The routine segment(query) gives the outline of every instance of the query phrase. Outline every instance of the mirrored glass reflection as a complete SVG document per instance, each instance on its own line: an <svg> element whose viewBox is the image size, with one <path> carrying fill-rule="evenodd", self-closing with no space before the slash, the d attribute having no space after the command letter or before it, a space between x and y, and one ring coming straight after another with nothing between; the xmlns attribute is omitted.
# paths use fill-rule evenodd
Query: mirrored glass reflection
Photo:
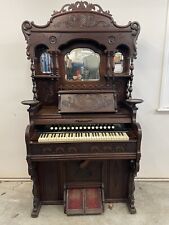
<svg viewBox="0 0 169 225"><path fill-rule="evenodd" d="M114 69L114 73L122 73L123 71L123 62L124 58L122 53L120 52L116 52L114 56L114 67L115 65Z"/></svg>
<svg viewBox="0 0 169 225"><path fill-rule="evenodd" d="M65 64L65 78L66 80L77 81L95 81L100 79L99 69L100 61L100 56L92 50L88 48L78 48L74 49L69 53L66 54L64 58Z"/></svg>
<svg viewBox="0 0 169 225"><path fill-rule="evenodd" d="M52 62L52 58L50 54L51 53L49 53L45 51L41 54L40 59L40 68L42 73L52 73L53 64Z"/></svg>

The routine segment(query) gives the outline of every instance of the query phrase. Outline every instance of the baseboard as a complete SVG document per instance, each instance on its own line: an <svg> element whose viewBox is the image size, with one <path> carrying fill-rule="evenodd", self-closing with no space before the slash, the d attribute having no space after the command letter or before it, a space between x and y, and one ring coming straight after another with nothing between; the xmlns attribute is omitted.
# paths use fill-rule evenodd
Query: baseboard
<svg viewBox="0 0 169 225"><path fill-rule="evenodd" d="M135 178L135 181L139 181L138 182L140 181L143 182L169 182L169 178L150 178L152 177L148 178L141 177L139 178Z"/></svg>
<svg viewBox="0 0 169 225"><path fill-rule="evenodd" d="M137 181L140 182L140 181L143 182L169 182L169 178L150 178L152 177L148 178L140 177L139 178L135 178L136 183ZM29 182L32 180L29 178L0 178L0 182L4 181L5 182Z"/></svg>
<svg viewBox="0 0 169 225"><path fill-rule="evenodd" d="M0 178L0 182L3 182L1 181L6 182L29 182L32 180L29 178Z"/></svg>

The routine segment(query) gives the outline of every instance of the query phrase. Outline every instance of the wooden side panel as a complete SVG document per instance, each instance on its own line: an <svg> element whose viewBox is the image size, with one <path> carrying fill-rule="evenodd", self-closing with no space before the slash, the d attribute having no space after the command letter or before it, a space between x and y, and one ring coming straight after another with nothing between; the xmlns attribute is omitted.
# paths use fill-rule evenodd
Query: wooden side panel
<svg viewBox="0 0 169 225"><path fill-rule="evenodd" d="M39 181L40 195L41 201L63 201L64 189L64 170L63 163L61 162L40 162L37 164Z"/></svg>
<svg viewBox="0 0 169 225"><path fill-rule="evenodd" d="M127 199L128 195L129 174L130 170L129 169L129 161L127 160L109 160L104 163L103 174L103 179L105 194L105 200L110 200L110 202L113 198L113 201L119 201Z"/></svg>

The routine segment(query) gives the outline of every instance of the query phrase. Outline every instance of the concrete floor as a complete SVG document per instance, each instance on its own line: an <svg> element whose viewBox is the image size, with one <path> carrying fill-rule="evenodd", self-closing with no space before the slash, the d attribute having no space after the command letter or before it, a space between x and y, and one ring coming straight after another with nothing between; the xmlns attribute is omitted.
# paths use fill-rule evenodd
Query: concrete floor
<svg viewBox="0 0 169 225"><path fill-rule="evenodd" d="M114 204L112 210L108 209L107 205L106 205L104 214L95 216L75 216L69 217L63 213L63 206L42 206L39 217L37 218L31 218L30 215L32 204L32 196L31 192L32 186L31 182L0 182L0 225L67 225L111 225L157 225L169 225L169 182L142 182L136 181L136 190L135 194L137 213L136 215L129 214L127 208L125 204L119 203Z"/></svg>

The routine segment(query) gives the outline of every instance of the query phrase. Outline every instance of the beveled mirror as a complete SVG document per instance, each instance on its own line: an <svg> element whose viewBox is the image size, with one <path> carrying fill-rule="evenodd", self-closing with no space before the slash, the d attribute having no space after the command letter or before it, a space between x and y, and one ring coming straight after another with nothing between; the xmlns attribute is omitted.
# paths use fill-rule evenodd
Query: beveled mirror
<svg viewBox="0 0 169 225"><path fill-rule="evenodd" d="M70 52L66 54L64 58L65 66L65 79L71 81L96 81L100 79L99 67L100 65L100 58L99 54L95 52L91 49L87 48L75 48Z"/></svg>

